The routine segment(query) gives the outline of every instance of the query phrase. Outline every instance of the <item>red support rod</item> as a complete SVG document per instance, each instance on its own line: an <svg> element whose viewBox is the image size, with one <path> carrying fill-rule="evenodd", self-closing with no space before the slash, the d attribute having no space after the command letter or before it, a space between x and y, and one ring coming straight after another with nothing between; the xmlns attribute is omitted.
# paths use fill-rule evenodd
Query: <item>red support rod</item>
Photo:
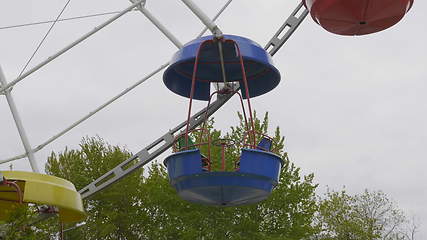
<svg viewBox="0 0 427 240"><path fill-rule="evenodd" d="M208 102L205 113L204 120L202 125L202 129L204 129L207 121L208 121L208 110L210 106L211 100L214 95L220 92L221 91L214 91L210 96ZM201 132L200 139L202 139L203 135L202 136L203 132ZM209 133L208 130L207 132Z"/></svg>
<svg viewBox="0 0 427 240"><path fill-rule="evenodd" d="M240 49L238 45L235 41L231 40L226 40L232 42L233 42L237 51L239 58L242 72L242 76L245 87L245 93L247 98L247 102L249 111L249 115L252 129L253 141L253 145L256 146L256 139L254 123L252 114L252 110L251 106L249 93L248 86L247 78L245 70L243 58L241 54Z"/></svg>
<svg viewBox="0 0 427 240"><path fill-rule="evenodd" d="M249 131L248 123L247 119L246 112L242 96L238 91L237 93L239 96L240 100L243 113L244 117L246 131Z"/></svg>
<svg viewBox="0 0 427 240"><path fill-rule="evenodd" d="M212 40L204 40L200 45L196 53L194 67L193 69L192 82L190 94L190 98L188 114L187 120L186 131L186 146L188 146L188 141L189 135L188 137L190 119L191 115L192 102L194 94L196 77L197 73L197 69L199 60L200 50L202 49L203 45L207 43L208 42L212 42Z"/></svg>

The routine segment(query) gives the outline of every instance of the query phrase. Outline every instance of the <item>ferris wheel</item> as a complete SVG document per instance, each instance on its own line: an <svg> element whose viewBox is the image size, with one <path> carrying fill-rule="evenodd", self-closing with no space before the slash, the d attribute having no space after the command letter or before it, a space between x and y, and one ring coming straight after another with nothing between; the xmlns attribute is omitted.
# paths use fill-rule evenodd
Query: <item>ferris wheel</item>
<svg viewBox="0 0 427 240"><path fill-rule="evenodd" d="M18 78L8 81L0 68L0 94L5 96L26 153L8 159L0 160L0 164L27 157L34 172L8 171L0 171L0 221L5 219L18 205L32 203L49 206L47 210L59 214L61 221L66 222L81 221L85 216L82 201L113 184L150 162L172 147L174 152L163 161L167 167L171 184L182 198L188 201L211 205L230 206L241 205L258 202L268 197L276 184L283 161L275 152L271 138L256 132L253 125L253 114L251 106L251 99L269 92L279 84L281 79L280 71L273 64L271 59L282 47L309 14L315 22L331 33L342 35L363 35L381 31L394 25L402 19L412 6L414 0L395 1L391 0L373 1L317 0L303 0L294 10L268 42L262 47L254 40L240 36L224 34L215 21L233 0L228 0L215 17L211 19L191 0L181 0L206 27L193 41L183 44L145 7L146 0L131 0L131 4L108 20L77 39L31 69L21 73ZM29 143L12 95L12 88L29 76L127 13L134 10L139 11L173 43L178 49L171 60L62 131L34 148ZM69 181L40 173L34 154L142 83L163 70L163 82L167 89L189 100L188 117L131 157L83 188L77 190ZM245 119L246 134L242 140L241 155L236 159L226 159L225 152L227 148L236 147L236 143L227 139L213 142L204 126L206 121L230 99L235 97L240 100ZM221 166L213 168L209 147L214 145L222 148ZM206 107L196 113L192 112L192 100L206 101ZM232 169L226 167L225 161L233 161ZM210 31L211 35L203 36L206 31Z"/></svg>

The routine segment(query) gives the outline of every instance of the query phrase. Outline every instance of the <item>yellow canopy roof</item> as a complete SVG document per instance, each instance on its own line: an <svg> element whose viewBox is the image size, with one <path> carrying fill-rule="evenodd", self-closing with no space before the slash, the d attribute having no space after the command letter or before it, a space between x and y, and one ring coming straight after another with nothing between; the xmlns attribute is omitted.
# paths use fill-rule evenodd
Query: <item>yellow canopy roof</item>
<svg viewBox="0 0 427 240"><path fill-rule="evenodd" d="M53 176L31 172L15 171L0 171L8 181L15 181L19 186L23 194L23 204L32 203L44 205L54 206L59 209L59 217L62 222L75 222L83 220L86 216L84 212L81 196L76 190L72 183L64 179ZM12 187L0 185L0 221L7 220L11 212L19 206L18 200L18 195Z"/></svg>

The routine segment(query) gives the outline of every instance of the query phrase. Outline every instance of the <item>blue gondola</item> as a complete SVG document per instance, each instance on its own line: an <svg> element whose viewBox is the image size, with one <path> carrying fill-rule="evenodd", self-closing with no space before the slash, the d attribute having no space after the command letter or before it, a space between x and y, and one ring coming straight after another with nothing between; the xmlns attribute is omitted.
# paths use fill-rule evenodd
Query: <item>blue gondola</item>
<svg viewBox="0 0 427 240"><path fill-rule="evenodd" d="M250 98L264 94L276 87L280 80L280 73L272 64L270 55L256 43L246 38L230 35L224 35L224 38L218 39L209 36L197 39L187 44L174 55L170 65L163 75L163 81L170 90L182 96L190 98L189 114L191 111L191 103L193 99L204 100L211 100L210 84L220 82L239 82L242 93L236 92L228 93L239 95L243 106L243 99L247 99L250 121L245 118L247 133L239 144L240 158L233 160L225 158L225 148L236 147L237 144L227 142L215 143L210 141L209 131L203 127L195 130L189 130L188 120L186 132L176 138L173 154L167 157L164 162L167 168L171 185L177 190L179 196L187 201L209 205L234 206L255 203L267 198L278 183L280 170L283 165L282 159L272 151L273 141L269 137L255 132L250 103ZM221 158L222 166L213 171L210 150L213 145L221 146ZM206 134L207 141L203 143L194 143L190 135L194 131L199 131L200 135ZM235 161L233 169L225 168L225 162ZM202 152L201 146L207 146Z"/></svg>
<svg viewBox="0 0 427 240"><path fill-rule="evenodd" d="M202 168L202 156L199 149L187 150L175 153L167 157L164 162L167 168L171 184L177 191L180 197L188 201L198 203L211 205L234 206L255 203L265 199L269 196L273 188L277 185L280 171L283 162L279 155L263 150L243 148L240 160L240 167L231 172L225 171L212 172L206 171Z"/></svg>

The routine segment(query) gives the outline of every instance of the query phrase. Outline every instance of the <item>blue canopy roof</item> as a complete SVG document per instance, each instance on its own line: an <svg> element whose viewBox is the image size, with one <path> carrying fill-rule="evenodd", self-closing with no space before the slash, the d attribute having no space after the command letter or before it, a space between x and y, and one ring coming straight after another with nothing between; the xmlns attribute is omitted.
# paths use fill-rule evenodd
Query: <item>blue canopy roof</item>
<svg viewBox="0 0 427 240"><path fill-rule="evenodd" d="M232 35L224 35L224 40L232 40L236 42L243 57L247 78L250 97L255 97L261 95L270 91L276 87L280 81L280 73L273 65L270 55L260 46L251 40L243 37ZM167 88L177 94L188 98L190 97L192 77L197 51L202 42L213 39L213 35L196 39L188 43L181 49L175 53L171 61L171 65L166 70L163 76L163 80ZM218 47L216 42L206 42L200 50L198 66L194 94L193 98L200 100L208 100L210 95L210 86L212 82L223 82ZM243 82L241 67L238 54L233 42L225 41L223 44L223 49L227 82L240 82L243 97L246 98L245 90Z"/></svg>

